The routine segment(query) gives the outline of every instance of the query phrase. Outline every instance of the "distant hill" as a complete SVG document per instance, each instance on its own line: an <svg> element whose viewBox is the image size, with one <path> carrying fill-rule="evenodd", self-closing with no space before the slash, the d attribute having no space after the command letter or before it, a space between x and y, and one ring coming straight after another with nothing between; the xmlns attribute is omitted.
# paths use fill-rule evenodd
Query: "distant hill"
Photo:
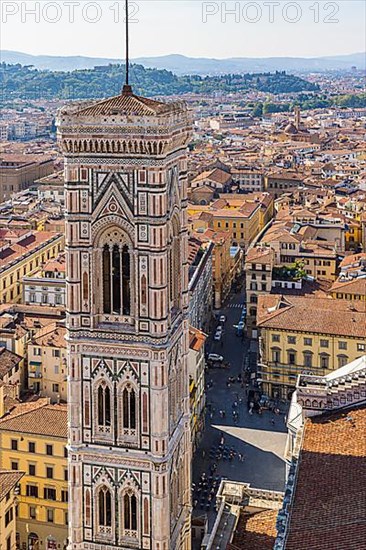
<svg viewBox="0 0 366 550"><path fill-rule="evenodd" d="M242 57L223 59L195 58L174 54L158 57L146 57L133 59L134 63L140 64L148 68L167 69L178 75L188 74L215 75L234 73L238 74L249 73L258 73L278 71L297 72L312 72L332 70L349 70L354 66L362 70L366 70L366 53L355 53L354 54L324 57L310 58L282 57L258 58L246 58ZM77 56L51 56L45 55L35 56L15 51L3 50L0 55L0 61L10 64L32 65L38 69L65 71L70 71L78 69L90 69L96 66L120 63L120 59Z"/></svg>
<svg viewBox="0 0 366 550"><path fill-rule="evenodd" d="M29 66L11 65L3 63L0 66L0 80L1 98L3 102L18 98L33 100L38 98L49 99L59 98L70 99L77 99L100 98L118 94L121 90L124 72L124 65L116 65L100 66L93 69L79 70L69 72L53 71L41 71ZM247 74L231 74L219 76L205 76L193 75L177 76L170 71L146 68L142 65L132 64L130 70L130 80L135 92L146 96L183 94L191 92L199 94L236 93L244 93L251 90L257 90L267 93L278 94L296 92L314 92L319 90L318 86L294 75L290 75L284 72Z"/></svg>
<svg viewBox="0 0 366 550"><path fill-rule="evenodd" d="M135 61L147 67L164 68L178 74L220 74L235 73L242 74L247 72L256 73L280 71L295 72L312 72L332 70L348 70L355 66L360 69L366 69L366 53L330 57L308 58L275 57L271 58L236 58L222 59L192 58L179 55L170 55L152 58L140 58Z"/></svg>

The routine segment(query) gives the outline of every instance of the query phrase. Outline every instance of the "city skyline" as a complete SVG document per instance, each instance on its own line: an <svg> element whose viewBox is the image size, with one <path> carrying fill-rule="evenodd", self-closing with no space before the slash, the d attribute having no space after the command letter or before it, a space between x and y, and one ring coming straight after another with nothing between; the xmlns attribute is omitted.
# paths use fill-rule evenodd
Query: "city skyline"
<svg viewBox="0 0 366 550"><path fill-rule="evenodd" d="M218 2L163 0L5 0L1 3L0 192L0 550L316 550L331 549L364 550L366 450L366 1L324 0Z"/></svg>

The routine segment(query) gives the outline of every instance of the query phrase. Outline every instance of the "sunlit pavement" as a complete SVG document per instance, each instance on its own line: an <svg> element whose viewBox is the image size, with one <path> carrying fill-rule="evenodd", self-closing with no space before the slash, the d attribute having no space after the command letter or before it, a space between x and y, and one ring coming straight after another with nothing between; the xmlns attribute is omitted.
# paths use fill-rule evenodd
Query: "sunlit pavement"
<svg viewBox="0 0 366 550"><path fill-rule="evenodd" d="M235 294L222 311L227 317L223 339L223 345L213 341L210 351L221 354L231 365L230 369L210 369L206 376L206 382L212 381L212 387L207 390L206 398L211 407L212 413L208 412L206 418L206 426L200 446L194 457L193 466L193 477L196 482L204 471L209 476L211 467L215 464L217 468L214 475L238 481L250 483L252 487L275 490L283 490L285 477L285 464L283 458L286 441L286 428L283 414L277 415L265 410L260 416L256 413L249 414L247 407L246 389L237 382L227 387L227 376L236 377L241 373L246 356L249 360L249 341L237 337L233 326L240 320L241 308L235 306L243 302L243 297ZM216 451L223 437L225 447L235 449L237 455L232 459L217 458ZM234 401L239 403L237 409L240 417L235 425L232 414ZM220 410L225 410L225 418L221 417ZM239 461L240 454L245 457Z"/></svg>

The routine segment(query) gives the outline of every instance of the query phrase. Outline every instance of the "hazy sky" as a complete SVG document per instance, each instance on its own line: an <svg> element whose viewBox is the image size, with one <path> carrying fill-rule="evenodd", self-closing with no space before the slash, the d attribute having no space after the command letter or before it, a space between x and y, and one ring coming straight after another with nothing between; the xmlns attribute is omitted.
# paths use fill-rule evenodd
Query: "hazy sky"
<svg viewBox="0 0 366 550"><path fill-rule="evenodd" d="M312 0L281 1L212 2L173 0L157 1L153 0L131 1L131 44L131 57L150 56L178 53L196 57L228 57L311 56L330 55L366 51L366 2L359 0L316 1ZM81 55L118 58L124 51L124 2L119 0L41 0L37 1L21 0L1 0L1 48L35 54L68 55Z"/></svg>

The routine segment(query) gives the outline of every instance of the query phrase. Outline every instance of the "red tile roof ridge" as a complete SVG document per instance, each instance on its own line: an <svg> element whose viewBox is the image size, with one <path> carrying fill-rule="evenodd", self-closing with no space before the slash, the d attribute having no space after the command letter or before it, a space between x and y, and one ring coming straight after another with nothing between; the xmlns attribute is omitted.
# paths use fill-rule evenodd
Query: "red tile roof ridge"
<svg viewBox="0 0 366 550"><path fill-rule="evenodd" d="M49 404L49 398L39 398L34 401L22 402L18 402L16 406L7 413L0 418L0 424L10 419L16 418L23 415L28 414L28 413L46 406Z"/></svg>

